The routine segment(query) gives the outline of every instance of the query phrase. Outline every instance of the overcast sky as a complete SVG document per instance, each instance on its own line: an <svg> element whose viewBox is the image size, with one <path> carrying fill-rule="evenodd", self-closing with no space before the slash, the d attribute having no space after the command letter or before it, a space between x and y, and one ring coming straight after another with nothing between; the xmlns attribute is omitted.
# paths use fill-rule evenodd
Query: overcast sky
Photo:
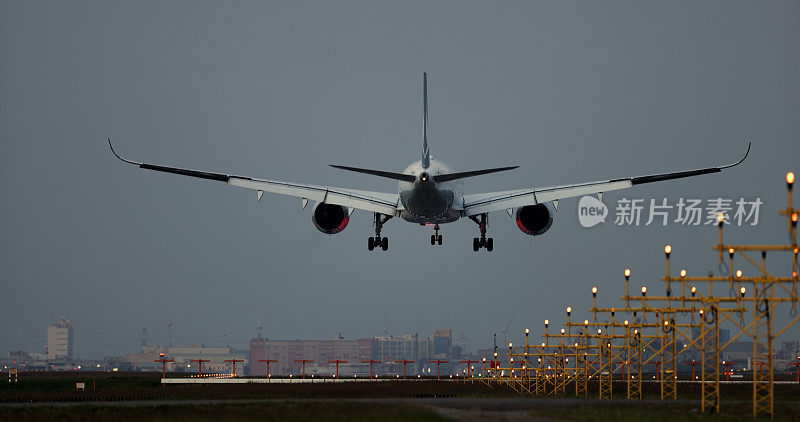
<svg viewBox="0 0 800 422"><path fill-rule="evenodd" d="M346 231L330 237L317 231L311 223L311 206L301 213L298 199L268 194L257 204L255 193L216 182L142 170L114 159L105 142L109 135L120 153L134 160L281 180L395 192L396 182L329 168L332 163L398 171L420 157L422 71L429 73L430 147L434 157L464 170L519 164L518 170L465 180L467 193L555 185L696 168L737 161L752 139L752 154L742 165L719 174L643 186L604 195L612 213L618 199L762 198L760 224L727 230L730 241L761 243L786 242L786 222L777 213L785 204L784 174L800 170L800 2L745 2L351 2L331 1L241 2L1 2L0 7L0 354L15 349L41 351L46 327L61 313L73 320L78 357L126 354L138 348L140 328L147 326L150 344L165 344L165 318L173 320L174 344L226 344L245 349L260 316L267 338L328 339L338 330L348 339L381 335L387 311L390 332L426 334L437 328L452 328L458 344L463 332L469 348L490 346L492 330L502 329L514 313L509 332L516 341L527 326L540 336L544 318L561 321L568 303L582 320L591 301L590 286L599 285L601 303L619 306L625 266L633 269L632 288L663 292L663 245L673 245L673 265L699 275L718 268L711 248L717 233L711 226L619 227L612 220L588 230L578 224L576 199L562 201L552 229L541 237L526 236L502 210L488 216L495 251L474 253L470 245L478 227L467 219L442 226L443 247L429 245L430 228L394 219L382 231L391 239L389 252L368 252L366 242L372 234L372 214L356 210ZM791 259L771 253L774 274L788 274ZM779 321L787 320L788 308L778 312Z"/></svg>

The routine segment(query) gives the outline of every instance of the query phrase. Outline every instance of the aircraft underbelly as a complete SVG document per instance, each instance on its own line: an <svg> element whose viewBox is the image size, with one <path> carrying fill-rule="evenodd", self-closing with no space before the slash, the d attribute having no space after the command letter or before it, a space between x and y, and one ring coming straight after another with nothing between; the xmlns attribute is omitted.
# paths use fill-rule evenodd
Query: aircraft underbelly
<svg viewBox="0 0 800 422"><path fill-rule="evenodd" d="M452 208L454 197L453 191L433 189L413 189L400 192L400 198L405 208L401 215L404 220L417 223L444 223L454 221L460 217L460 213Z"/></svg>

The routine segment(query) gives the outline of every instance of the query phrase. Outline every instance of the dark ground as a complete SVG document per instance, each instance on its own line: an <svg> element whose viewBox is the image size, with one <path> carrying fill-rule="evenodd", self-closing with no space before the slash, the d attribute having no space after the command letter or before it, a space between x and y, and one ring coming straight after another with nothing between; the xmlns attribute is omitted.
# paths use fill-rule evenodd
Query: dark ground
<svg viewBox="0 0 800 422"><path fill-rule="evenodd" d="M699 384L679 384L678 401L659 401L659 384L644 383L645 401L625 401L626 387L621 381L614 384L614 400L574 399L574 387L566 386L567 398L523 398L506 386L490 387L479 382L410 381L346 383L282 384L160 385L160 373L42 372L20 374L20 383L0 386L0 420L300 420L483 420L513 420L640 421L653 422L675 420L703 421L752 420L752 384L722 385L722 415L706 415L699 413ZM800 384L777 384L775 390L775 421L800 420ZM75 391L75 382L86 382L87 391ZM590 384L590 397L597 397L596 385Z"/></svg>

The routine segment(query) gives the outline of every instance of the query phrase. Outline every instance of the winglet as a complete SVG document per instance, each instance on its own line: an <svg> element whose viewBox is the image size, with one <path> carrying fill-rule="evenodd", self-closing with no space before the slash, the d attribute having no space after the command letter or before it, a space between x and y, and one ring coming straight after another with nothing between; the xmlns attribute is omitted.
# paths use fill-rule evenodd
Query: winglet
<svg viewBox="0 0 800 422"><path fill-rule="evenodd" d="M752 142L748 142L748 146L745 154L738 162L727 165L725 165L718 168L722 169L729 168L737 165L741 163L746 159L749 154L751 147Z"/></svg>
<svg viewBox="0 0 800 422"><path fill-rule="evenodd" d="M108 139L108 143L110 148L112 152L116 157L122 161L132 164L137 165L141 165L142 163L133 162L133 161L126 159L122 157L118 154L115 151L109 137Z"/></svg>

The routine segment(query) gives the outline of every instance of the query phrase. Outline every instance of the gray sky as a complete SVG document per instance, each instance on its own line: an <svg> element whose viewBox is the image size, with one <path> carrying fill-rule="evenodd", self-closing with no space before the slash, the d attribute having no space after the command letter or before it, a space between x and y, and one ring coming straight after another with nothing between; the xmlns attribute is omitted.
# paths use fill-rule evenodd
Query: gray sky
<svg viewBox="0 0 800 422"><path fill-rule="evenodd" d="M596 282L603 302L614 306L623 292L622 269L633 269L632 287L654 286L663 272L663 244L672 243L674 264L699 275L717 267L711 246L717 232L707 227L618 227L608 223L588 230L578 226L577 199L563 201L551 231L540 237L525 236L504 212L490 214L489 235L495 238L495 252L473 253L470 244L478 229L468 219L443 226L444 246L430 247L430 229L395 219L383 229L392 244L388 253L366 251L372 215L356 211L347 230L333 237L318 233L296 199L269 194L258 204L254 192L218 183L141 170L115 160L104 142L109 135L121 153L135 160L274 179L395 192L395 182L331 169L329 162L398 171L419 158L421 130L421 73L429 72L430 140L432 154L462 170L520 164L518 170L466 180L465 189L470 193L579 182L701 167L736 161L752 139L752 156L741 166L722 174L649 185L604 196L612 211L618 198L762 198L761 225L727 230L729 240L765 242L785 241L785 221L776 214L785 204L783 177L789 168L797 172L800 131L800 4L796 2L329 2L4 2L0 3L0 339L0 354L17 347L37 351L43 340L19 338L43 334L58 312L70 316L76 328L76 355L87 358L135 350L142 325L148 328L151 343L165 343L164 317L174 320L174 343L228 344L244 348L260 315L269 338L329 338L335 330L350 338L380 334L388 310L390 332L425 334L434 328L453 328L456 338L464 331L471 347L489 346L491 330L502 329L515 311L510 330L518 338L526 326L540 336L544 317L559 322L568 303L582 320ZM791 261L783 255L779 272Z"/></svg>

